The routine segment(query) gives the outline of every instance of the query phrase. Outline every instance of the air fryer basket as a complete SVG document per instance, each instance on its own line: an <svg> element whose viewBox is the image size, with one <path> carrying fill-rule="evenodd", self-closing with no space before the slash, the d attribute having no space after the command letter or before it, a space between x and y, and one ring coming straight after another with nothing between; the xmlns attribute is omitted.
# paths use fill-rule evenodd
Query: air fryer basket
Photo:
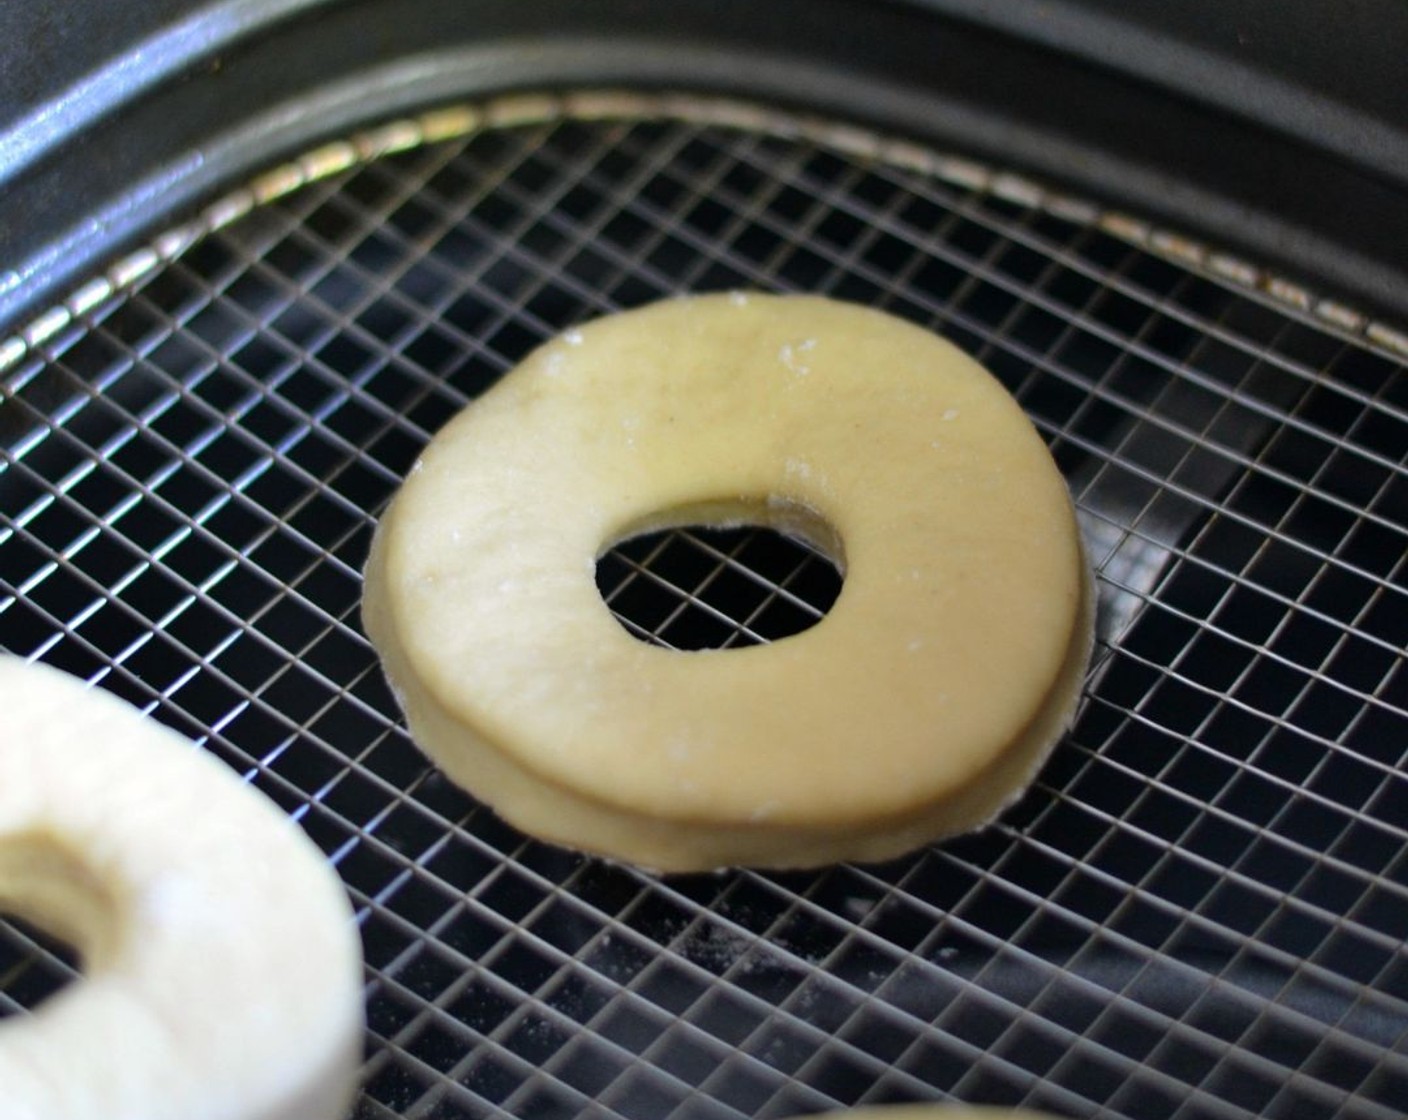
<svg viewBox="0 0 1408 1120"><path fill-rule="evenodd" d="M737 72L742 54L701 50L666 80L594 25L614 83L567 64L533 86L524 61L412 82L335 111L320 126L249 127L161 195L123 194L130 223L62 242L82 206L114 213L95 185L51 203L51 235L5 233L24 279L0 328L0 649L63 666L199 740L292 813L346 882L363 931L370 1019L359 1119L783 1117L857 1103L953 1100L1022 1105L1076 1118L1398 1117L1408 1110L1408 339L1397 328L1399 260L1370 261L1351 230L1301 229L1295 238L1241 237L1218 217L1237 191L1213 175L1181 184L1221 198L1201 225L1116 175L1098 184L1043 161L1039 145L1012 135L1012 158L963 127L960 112L920 129L899 101L858 101L853 114L792 60L790 96ZM429 435L536 343L586 318L687 290L818 291L887 308L943 334L981 359L1018 396L1065 471L1099 583L1099 643L1072 731L1028 794L996 826L882 866L657 879L525 839L448 784L411 745L357 618L361 570L374 520ZM667 646L742 645L790 634L820 617L838 589L830 566L801 546L758 531L663 533L622 546L602 560L601 592L626 627ZM72 959L39 932L0 920L0 1016L21 1014L74 975ZM303 22L177 73L193 100L225 68L278 57L273 43L395 4L291 5ZM95 181L143 182L159 163L125 149L94 171ZM14 174L15 197L37 197L57 152ZM164 89L135 94L110 127L137 120ZM1393 174L1335 154L1391 194ZM1317 253L1340 244L1340 268L1317 269ZM877 20L921 5L873 5Z"/></svg>

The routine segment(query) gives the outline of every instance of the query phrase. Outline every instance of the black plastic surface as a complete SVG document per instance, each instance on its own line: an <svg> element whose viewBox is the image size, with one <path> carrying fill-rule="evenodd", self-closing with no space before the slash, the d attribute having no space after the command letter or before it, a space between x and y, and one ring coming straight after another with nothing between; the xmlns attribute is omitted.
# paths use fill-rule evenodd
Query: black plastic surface
<svg viewBox="0 0 1408 1120"><path fill-rule="evenodd" d="M59 296L100 262L245 172L351 125L439 100L500 89L568 85L673 86L783 101L987 155L1245 251L1393 314L1408 314L1408 118L1395 45L1408 41L1408 7L1380 0L1335 5L1251 3L1166 7L1149 3L985 3L978 0L773 0L767 4L697 0L501 3L488 0L260 0L256 3L123 5L117 14L66 0L52 5L9 5L0 17L5 92L0 97L0 181L6 196L0 236L0 325L12 325Z"/></svg>

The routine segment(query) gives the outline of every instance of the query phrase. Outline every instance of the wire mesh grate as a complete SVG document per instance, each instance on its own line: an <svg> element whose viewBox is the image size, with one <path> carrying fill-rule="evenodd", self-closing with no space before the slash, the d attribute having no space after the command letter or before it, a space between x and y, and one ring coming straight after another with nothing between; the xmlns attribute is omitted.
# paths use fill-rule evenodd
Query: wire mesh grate
<svg viewBox="0 0 1408 1120"><path fill-rule="evenodd" d="M335 862L358 907L368 966L369 1048L358 1118L777 1116L863 1102L949 1098L1137 1120L1249 1117L1393 1117L1408 1107L1408 669L1408 375L1395 355L1119 238L1079 210L1064 213L789 134L682 119L561 120L497 128L371 160L254 209L61 329L11 370L0 403L0 647L91 678L203 743L293 813ZM982 360L1024 403L1070 481L1099 580L1100 641L1079 720L1028 796L994 828L883 866L655 879L523 839L449 784L410 746L356 616L372 521L433 431L542 339L587 317L678 292L739 287L815 291L882 306L942 332ZM682 531L615 549L598 572L603 594L638 637L677 644L744 644L804 628L826 610L838 584L826 561L763 534ZM19 927L0 923L0 1016L33 1004L69 974L69 965Z"/></svg>

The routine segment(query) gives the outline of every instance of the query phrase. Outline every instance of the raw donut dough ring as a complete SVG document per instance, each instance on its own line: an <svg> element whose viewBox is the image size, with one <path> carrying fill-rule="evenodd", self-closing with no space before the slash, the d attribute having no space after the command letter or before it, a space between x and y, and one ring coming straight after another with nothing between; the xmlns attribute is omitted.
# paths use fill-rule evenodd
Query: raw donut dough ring
<svg viewBox="0 0 1408 1120"><path fill-rule="evenodd" d="M9 1120L335 1120L346 1116L355 1087L362 1042L361 944L345 891L318 849L280 811L216 760L119 700L51 668L0 658L0 907L71 942L83 958L83 975L29 1014L0 1022L0 1111Z"/></svg>
<svg viewBox="0 0 1408 1120"><path fill-rule="evenodd" d="M884 858L986 822L1019 793L1071 718L1091 644L1091 595L1069 495L1045 445L1008 392L974 361L929 332L877 311L825 299L734 294L678 299L598 320L543 346L449 423L424 452L377 529L367 568L362 617L419 744L453 778L529 834L669 872L737 865L792 867ZM667 525L742 522L771 525L814 540L845 570L843 590L816 626L768 646L673 652L635 640L612 618L593 582L597 557L618 540Z"/></svg>

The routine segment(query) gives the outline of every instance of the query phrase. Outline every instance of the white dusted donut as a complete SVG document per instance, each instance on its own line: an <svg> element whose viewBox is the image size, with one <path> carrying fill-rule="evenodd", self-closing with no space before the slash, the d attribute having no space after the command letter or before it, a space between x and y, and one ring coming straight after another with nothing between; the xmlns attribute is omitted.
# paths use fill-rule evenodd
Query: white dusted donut
<svg viewBox="0 0 1408 1120"><path fill-rule="evenodd" d="M53 669L0 656L0 909L32 921L76 947L83 975L29 1014L0 1021L0 1116L13 1120L341 1120L351 1103L361 1051L362 995L360 943L345 892L318 849L279 810L215 759L117 699Z"/></svg>
<svg viewBox="0 0 1408 1120"><path fill-rule="evenodd" d="M883 858L986 822L1021 791L1071 717L1091 645L1091 597L1070 498L1049 452L1014 400L986 371L945 341L887 314L827 299L733 294L677 299L595 321L539 348L436 435L378 526L367 567L362 617L419 745L453 778L529 834L669 872L737 865L792 867ZM843 568L844 586L829 613L813 628L765 646L682 653L633 639L611 616L593 583L597 557L620 539L672 524L762 523L814 540Z"/></svg>

